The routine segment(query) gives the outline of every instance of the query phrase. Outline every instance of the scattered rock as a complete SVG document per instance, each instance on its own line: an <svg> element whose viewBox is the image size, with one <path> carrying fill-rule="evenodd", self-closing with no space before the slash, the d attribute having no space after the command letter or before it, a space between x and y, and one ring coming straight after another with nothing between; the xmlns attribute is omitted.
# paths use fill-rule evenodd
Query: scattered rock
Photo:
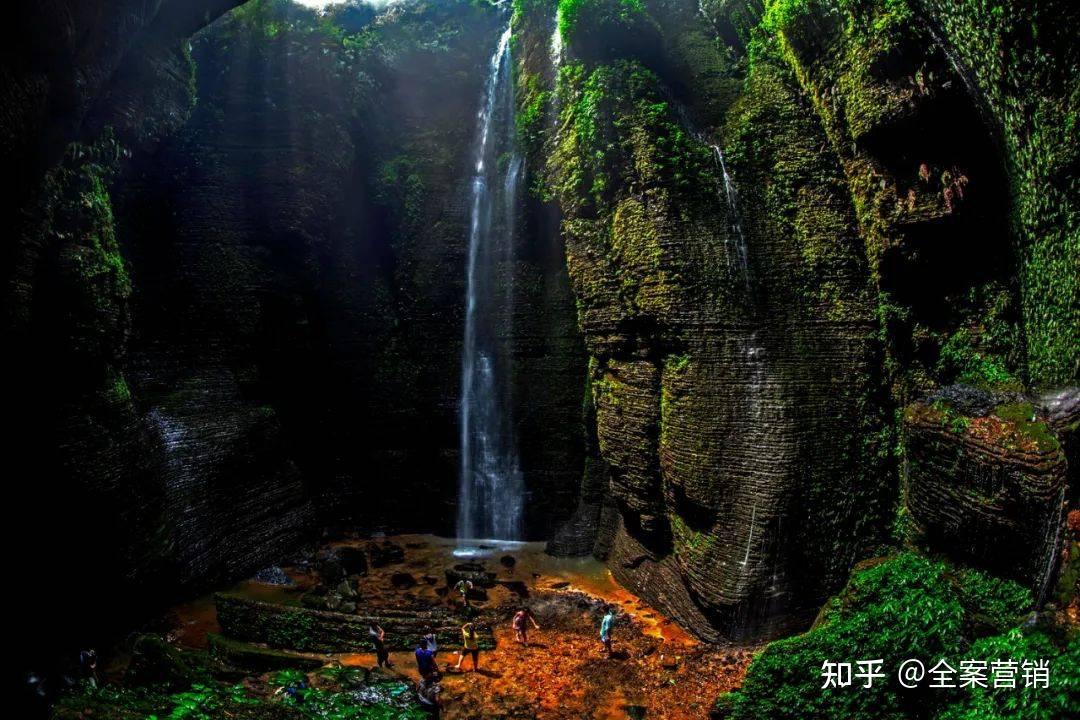
<svg viewBox="0 0 1080 720"><path fill-rule="evenodd" d="M270 566L257 572L253 577L254 581L264 584L278 586L291 586L295 582L278 566Z"/></svg>
<svg viewBox="0 0 1080 720"><path fill-rule="evenodd" d="M429 575L423 575L421 579L425 584L430 585L436 585L439 579L437 577Z"/></svg>

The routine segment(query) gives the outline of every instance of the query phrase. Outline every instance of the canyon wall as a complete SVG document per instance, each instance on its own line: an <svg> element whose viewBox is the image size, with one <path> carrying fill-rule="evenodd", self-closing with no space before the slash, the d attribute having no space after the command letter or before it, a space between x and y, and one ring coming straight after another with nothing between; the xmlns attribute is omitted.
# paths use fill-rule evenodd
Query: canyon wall
<svg viewBox="0 0 1080 720"><path fill-rule="evenodd" d="M955 463L942 465L913 426L902 423L903 408L954 382L1019 397L1026 389L1077 382L1076 291L1077 234L1072 223L1076 194L1069 143L1045 144L1075 116L1074 48L1053 30L1030 34L1016 18L1068 18L1071 8L1051 3L974 16L943 4L852 2L703 2L608 0L560 2L520 0L515 5L521 113L535 125L526 137L545 164L535 184L563 210L567 260L590 361L600 455L611 474L609 497L618 509L611 563L614 575L707 639L773 635L804 622L843 581L855 560L898 538L973 558L994 556L994 532L981 526L958 531L955 517L978 515L959 499L926 494L961 481ZM986 441L1006 448L1019 475L1010 490L988 490L999 517L1028 517L1031 535L1013 539L1024 564L1007 572L1037 587L1057 546L1065 462L1051 433L1043 462L1029 463L1010 423L974 422L1001 430ZM1007 58L973 69L992 47ZM602 528L593 511L577 530ZM1053 224L1054 242L1032 229ZM1025 84L1045 90L1033 99Z"/></svg>

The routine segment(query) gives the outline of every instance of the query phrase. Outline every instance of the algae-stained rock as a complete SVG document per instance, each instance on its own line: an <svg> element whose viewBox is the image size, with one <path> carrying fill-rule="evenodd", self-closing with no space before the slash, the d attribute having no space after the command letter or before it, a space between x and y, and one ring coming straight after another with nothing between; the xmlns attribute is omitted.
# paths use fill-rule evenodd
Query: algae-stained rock
<svg viewBox="0 0 1080 720"><path fill-rule="evenodd" d="M369 623L376 622L386 631L386 646L392 650L407 650L414 647L419 638L431 632L435 633L440 644L450 646L459 642L461 625L466 621L445 608L376 610L361 607L356 614L350 614L256 601L222 592L214 597L222 634L234 639L254 643L262 643L277 649L325 653L370 651ZM483 627L479 629L481 648L488 649L495 645L490 628Z"/></svg>
<svg viewBox="0 0 1080 720"><path fill-rule="evenodd" d="M1004 403L982 416L962 415L946 402L910 405L904 412L905 482L907 507L927 542L940 551L1029 583L1039 591L1052 572L1060 546L1066 488L1066 459L1060 443L1032 403Z"/></svg>

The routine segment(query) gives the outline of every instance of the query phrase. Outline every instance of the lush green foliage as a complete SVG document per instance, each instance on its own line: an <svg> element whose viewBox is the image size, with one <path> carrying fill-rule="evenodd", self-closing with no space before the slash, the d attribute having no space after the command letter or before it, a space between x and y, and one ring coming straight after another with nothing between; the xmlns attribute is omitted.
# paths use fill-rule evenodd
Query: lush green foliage
<svg viewBox="0 0 1080 720"><path fill-rule="evenodd" d="M972 658L1001 659L1015 660L1019 662L1046 660L1050 662L1050 686L1036 690L974 687L963 693L957 693L959 699L944 708L938 716L938 720L1059 720L1080 716L1080 638L1074 638L1063 650L1044 633L1038 630L1015 629L1003 634L977 640L964 655Z"/></svg>
<svg viewBox="0 0 1080 720"><path fill-rule="evenodd" d="M559 0L559 29L565 41L570 41L576 37L579 32L587 32L616 31L629 28L632 24L642 19L645 14L645 8L642 0Z"/></svg>
<svg viewBox="0 0 1080 720"><path fill-rule="evenodd" d="M805 634L771 643L752 663L742 689L728 699L735 718L906 718L917 709L941 700L926 688L903 690L893 681L879 681L871 688L823 688L820 673L823 662L853 662L858 659L883 658L883 667L894 672L908 657L934 661L941 658L953 658L968 651L973 618L977 616L981 625L1002 630L1015 623L1031 602L1030 593L1011 582L997 579L972 570L958 570L943 562L931 560L912 552L906 552L855 571L844 591L826 605L816 626Z"/></svg>

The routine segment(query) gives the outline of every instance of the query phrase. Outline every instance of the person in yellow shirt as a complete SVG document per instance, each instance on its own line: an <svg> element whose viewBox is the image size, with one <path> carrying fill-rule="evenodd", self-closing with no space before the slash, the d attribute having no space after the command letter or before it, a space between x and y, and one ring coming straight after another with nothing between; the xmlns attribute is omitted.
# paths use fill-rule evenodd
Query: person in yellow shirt
<svg viewBox="0 0 1080 720"><path fill-rule="evenodd" d="M465 624L462 628L463 647L459 654L459 660L454 670L460 670L463 662L466 656L471 654L474 673L478 668L478 658L479 654L478 639L477 633L474 624L470 622Z"/></svg>

